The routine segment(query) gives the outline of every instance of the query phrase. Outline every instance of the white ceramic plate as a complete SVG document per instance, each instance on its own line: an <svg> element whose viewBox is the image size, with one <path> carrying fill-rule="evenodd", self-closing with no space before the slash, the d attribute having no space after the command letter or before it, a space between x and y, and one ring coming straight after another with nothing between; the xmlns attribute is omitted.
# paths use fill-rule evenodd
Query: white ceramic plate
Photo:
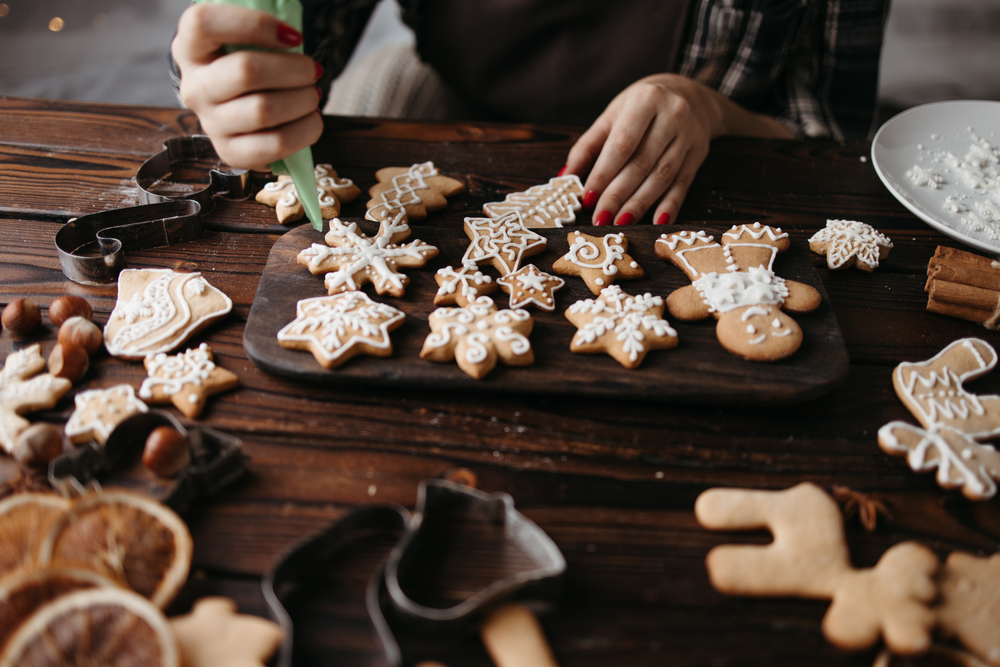
<svg viewBox="0 0 1000 667"><path fill-rule="evenodd" d="M996 220L986 229L976 230L963 222L978 202L989 202L989 196L970 189L963 184L940 158L944 150L964 159L973 143L973 133L995 147L1000 147L1000 102L986 101L953 101L929 104L911 109L896 116L884 124L875 136L872 147L872 162L881 180L895 197L908 209L932 227L953 238L989 254L1000 254L1000 220ZM906 175L916 165L944 178L938 189L917 185ZM970 211L956 212L944 209L947 197L954 197Z"/></svg>

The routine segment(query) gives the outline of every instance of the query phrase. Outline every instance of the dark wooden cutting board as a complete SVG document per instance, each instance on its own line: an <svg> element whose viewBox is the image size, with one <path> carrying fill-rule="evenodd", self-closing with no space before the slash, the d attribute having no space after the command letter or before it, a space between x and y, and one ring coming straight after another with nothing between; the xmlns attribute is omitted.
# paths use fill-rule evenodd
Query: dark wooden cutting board
<svg viewBox="0 0 1000 667"><path fill-rule="evenodd" d="M578 299L594 298L580 278L565 276L566 286L556 293L557 307L552 313L529 309L536 321L530 337L536 360L533 366L514 368L500 364L482 380L472 380L453 363L440 363L419 359L437 289L435 270L448 265L459 266L469 239L454 227L412 226L412 237L436 245L441 253L423 269L406 271L411 281L403 297L377 296L369 283L364 289L373 298L406 312L406 322L391 334L394 350L390 358L359 356L330 371L321 367L310 353L281 348L275 334L295 317L297 300L326 295L322 276L313 276L295 260L299 252L313 243L323 243L323 234L306 225L286 233L272 246L245 329L244 345L252 361L267 372L313 382L344 385L357 384L444 388L463 391L589 395L677 402L730 404L791 403L815 398L833 389L847 374L850 360L837 322L808 250L795 243L774 262L777 275L814 286L823 296L823 304L813 313L794 316L804 331L804 345L788 359L772 363L749 362L727 352L716 340L714 318L694 323L677 322L666 312L665 317L679 334L678 348L650 352L639 369L626 370L609 356L570 353L569 345L576 329L562 313ZM690 282L677 267L654 256L654 244L665 228L638 225L625 230L630 253L646 271L643 279L616 282L629 294L650 293L664 297ZM549 239L545 252L528 259L549 273L553 262L567 252L569 229L535 230ZM623 229L587 227L580 229L596 237ZM377 224L364 220L358 225L369 237L377 232ZM497 291L493 296L500 308L509 307L507 294ZM707 229L718 237L727 229ZM481 268L496 279L495 269ZM671 226L670 233L686 228Z"/></svg>

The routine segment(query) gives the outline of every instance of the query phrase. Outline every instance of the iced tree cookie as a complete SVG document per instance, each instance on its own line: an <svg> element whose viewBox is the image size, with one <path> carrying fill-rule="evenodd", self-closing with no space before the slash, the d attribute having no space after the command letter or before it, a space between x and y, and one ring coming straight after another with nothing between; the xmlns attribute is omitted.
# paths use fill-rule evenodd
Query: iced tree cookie
<svg viewBox="0 0 1000 667"><path fill-rule="evenodd" d="M321 216L325 219L337 217L340 213L342 204L348 203L360 196L361 190L349 179L340 179L330 164L319 164L314 167L318 197L321 209ZM306 213L290 176L280 175L277 181L266 184L256 195L256 201L275 208L279 223L286 224L302 219Z"/></svg>
<svg viewBox="0 0 1000 667"><path fill-rule="evenodd" d="M524 224L521 214L517 211L513 211L499 218L465 218L464 227L467 235L471 241L462 259L463 265L469 263L478 264L489 262L504 276L517 270L524 259L542 252L547 244L546 238L527 228Z"/></svg>
<svg viewBox="0 0 1000 667"><path fill-rule="evenodd" d="M75 408L65 426L66 437L72 442L81 443L93 439L103 446L114 427L133 414L148 412L148 407L138 399L132 386L123 384L104 389L96 389L80 392L74 397Z"/></svg>
<svg viewBox="0 0 1000 667"><path fill-rule="evenodd" d="M235 374L215 364L210 347L203 342L199 347L171 356L162 353L146 358L144 362L148 376L142 383L139 393L139 397L152 404L171 403L190 419L198 418L203 409L207 397L239 386L239 379Z"/></svg>
<svg viewBox="0 0 1000 667"><path fill-rule="evenodd" d="M504 201L484 204L483 210L489 217L500 218L512 211L518 211L522 216L525 226L529 228L559 228L567 224L576 224L576 213L583 207L580 200L584 191L578 175L569 175L550 179L548 183L534 186L523 192L507 194Z"/></svg>
<svg viewBox="0 0 1000 667"><path fill-rule="evenodd" d="M540 270L533 264L529 264L516 271L499 278L497 282L503 291L509 295L509 307L513 309L531 306L537 307L542 310L552 312L555 308L555 293L565 285L565 281Z"/></svg>
<svg viewBox="0 0 1000 667"><path fill-rule="evenodd" d="M889 238L879 232L869 225L858 221L838 220L827 220L826 227L813 235L809 240L810 249L818 254L826 255L828 266L832 271L847 268L853 265L866 272L872 272L887 255L893 246Z"/></svg>
<svg viewBox="0 0 1000 667"><path fill-rule="evenodd" d="M802 328L785 312L808 313L820 306L820 294L811 286L778 277L772 269L774 258L789 247L788 235L775 228L755 223L751 225L735 226L723 234L721 243L703 231L664 234L654 243L657 257L674 262L692 281L692 285L678 289L668 296L667 307L672 316L684 321L696 321L712 316L718 320L716 330L719 341L729 351L744 358L757 361L772 361L788 358L802 343Z"/></svg>
<svg viewBox="0 0 1000 667"><path fill-rule="evenodd" d="M118 277L118 300L104 328L104 345L111 355L139 361L148 355L173 351L195 334L226 315L232 310L232 301L228 296L213 286L199 273L180 273L167 269L123 269Z"/></svg>
<svg viewBox="0 0 1000 667"><path fill-rule="evenodd" d="M583 278L589 289L596 295L619 278L623 279L642 278L645 274L643 270L627 252L628 240L623 233L609 234L602 237L590 236L577 231L568 234L569 249L567 253L553 264L553 271L563 275L578 276Z"/></svg>
<svg viewBox="0 0 1000 667"><path fill-rule="evenodd" d="M447 204L447 198L465 191L465 186L463 182L441 175L431 161L409 167L390 167L377 170L376 175L379 182L369 189L370 199L367 204L368 211L366 217L371 220L382 221L393 219L403 212L403 221L420 220L426 218L428 213L444 208Z"/></svg>
<svg viewBox="0 0 1000 667"><path fill-rule="evenodd" d="M0 375L0 444L8 454L13 452L18 435L30 426L30 422L21 416L24 413L53 408L61 397L71 389L72 383L67 379L40 372L45 369L45 360L41 357L40 344L34 344L8 355Z"/></svg>

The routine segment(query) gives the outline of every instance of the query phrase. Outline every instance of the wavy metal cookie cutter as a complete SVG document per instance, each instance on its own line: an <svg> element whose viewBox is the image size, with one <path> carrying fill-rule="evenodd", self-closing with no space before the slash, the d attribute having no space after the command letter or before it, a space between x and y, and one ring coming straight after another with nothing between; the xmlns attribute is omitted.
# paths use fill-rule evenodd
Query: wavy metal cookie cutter
<svg viewBox="0 0 1000 667"><path fill-rule="evenodd" d="M220 159L207 136L194 135L171 138L164 142L164 150L145 161L136 174L142 205L84 215L68 222L56 233L55 242L63 272L69 279L82 284L97 285L114 281L126 262L125 252L161 247L194 240L200 236L202 229L202 215L207 215L213 209L215 195L233 199L246 198L250 193L249 171L241 169L225 171L219 168ZM208 186L173 194L163 194L152 191L156 185L166 181L177 165L185 162L205 162L216 166L209 167L210 181Z"/></svg>
<svg viewBox="0 0 1000 667"><path fill-rule="evenodd" d="M303 578L319 570L351 541L376 532L403 533L383 563L374 564L366 589L366 606L373 626L381 642L386 663L394 667L411 663L405 657L389 623L412 626L421 631L457 632L476 626L488 612L515 597L539 597L552 595L566 567L566 561L553 541L539 527L516 510L512 498L506 493L489 494L445 480L427 479L419 485L416 510L411 514L399 505L374 505L357 508L320 534L293 547L264 578L262 588L273 617L283 626L285 640L278 654L277 667L291 667L293 648L293 619L285 605L286 600L311 584ZM531 561L531 566L496 580L450 606L435 606L415 601L407 591L407 576L419 577L422 563L444 557L431 526L457 518L478 523L501 531L505 543Z"/></svg>

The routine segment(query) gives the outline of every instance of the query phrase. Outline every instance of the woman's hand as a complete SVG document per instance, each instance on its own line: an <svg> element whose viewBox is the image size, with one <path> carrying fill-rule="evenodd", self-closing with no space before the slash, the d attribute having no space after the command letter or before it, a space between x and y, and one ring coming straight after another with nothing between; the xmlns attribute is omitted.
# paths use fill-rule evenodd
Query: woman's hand
<svg viewBox="0 0 1000 667"><path fill-rule="evenodd" d="M321 92L315 85L323 69L309 57L301 54L243 50L227 54L223 47L229 44L249 45L270 49L286 50L301 44L302 34L269 14L230 5L195 4L182 13L172 47L172 55L181 72L180 96L184 103L195 112L221 158L232 167L267 170L266 165L313 144L322 133L323 123L317 107Z"/></svg>
<svg viewBox="0 0 1000 667"><path fill-rule="evenodd" d="M698 169L708 154L710 140L725 134L791 138L792 134L776 120L747 111L710 88L680 75L662 74L644 78L621 92L571 149L564 173L581 174L591 169L585 184L584 207L594 209L593 225L627 225L637 221L656 205L652 220L659 225L674 221Z"/></svg>

